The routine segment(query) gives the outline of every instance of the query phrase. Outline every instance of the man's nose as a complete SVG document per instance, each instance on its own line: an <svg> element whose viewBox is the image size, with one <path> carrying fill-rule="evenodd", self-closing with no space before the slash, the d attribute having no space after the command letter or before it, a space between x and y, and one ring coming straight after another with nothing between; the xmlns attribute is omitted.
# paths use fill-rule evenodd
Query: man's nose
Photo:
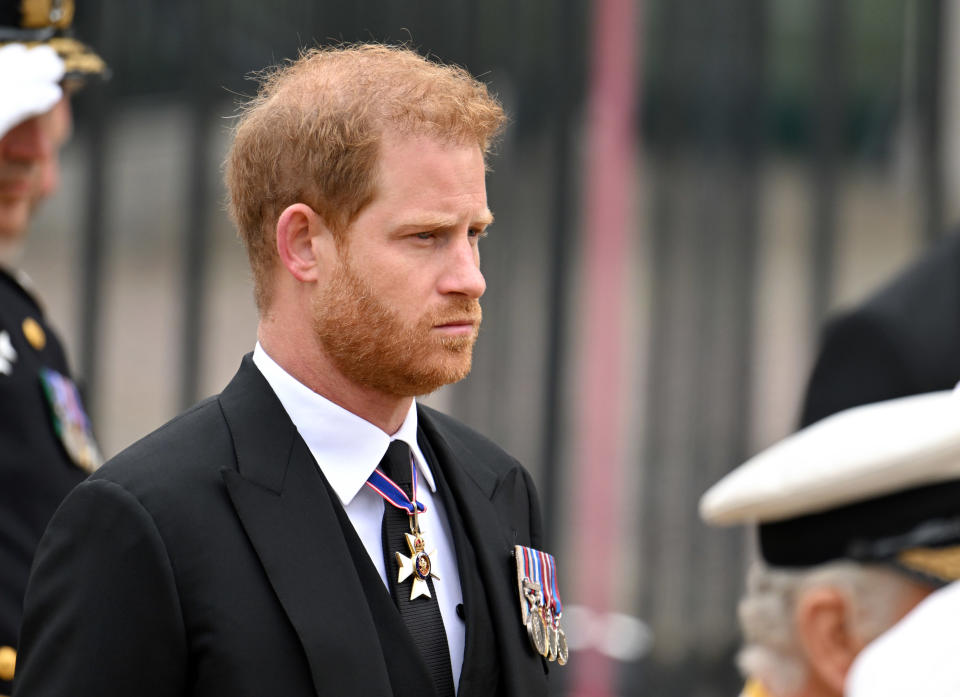
<svg viewBox="0 0 960 697"><path fill-rule="evenodd" d="M40 117L34 117L23 122L12 129L2 140L3 154L6 158L19 161L30 162L41 160L50 157L53 152L53 145L52 140L41 122Z"/></svg>
<svg viewBox="0 0 960 697"><path fill-rule="evenodd" d="M482 296L486 288L485 280L480 270L479 261L479 254L476 244L468 237L464 236L456 241L452 246L450 250L451 257L448 261L448 267L441 281L439 290L442 294L454 293L477 299Z"/></svg>

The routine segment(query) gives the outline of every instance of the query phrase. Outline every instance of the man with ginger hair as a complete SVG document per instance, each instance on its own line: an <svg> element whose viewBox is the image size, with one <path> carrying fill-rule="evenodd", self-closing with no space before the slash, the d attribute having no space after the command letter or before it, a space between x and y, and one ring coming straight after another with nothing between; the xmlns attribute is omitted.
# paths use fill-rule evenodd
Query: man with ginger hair
<svg viewBox="0 0 960 697"><path fill-rule="evenodd" d="M404 48L362 45L310 51L270 74L239 117L226 168L231 213L249 252L259 313L258 342L227 387L114 458L69 496L44 535L28 590L15 696L330 695L546 695L546 661L534 651L521 620L514 546L541 547L542 530L535 489L526 470L497 446L455 420L418 404L414 398L467 376L480 321L479 241L492 221L485 194L485 157L505 118L484 85L457 68L436 64Z"/></svg>

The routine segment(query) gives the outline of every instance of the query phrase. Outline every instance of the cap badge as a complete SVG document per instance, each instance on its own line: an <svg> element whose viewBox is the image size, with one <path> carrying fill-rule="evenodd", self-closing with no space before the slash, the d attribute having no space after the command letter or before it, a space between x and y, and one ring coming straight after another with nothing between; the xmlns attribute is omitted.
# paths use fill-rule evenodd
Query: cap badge
<svg viewBox="0 0 960 697"><path fill-rule="evenodd" d="M63 29L70 26L74 13L74 0L21 0L21 8L22 26L26 28L42 28L53 26Z"/></svg>

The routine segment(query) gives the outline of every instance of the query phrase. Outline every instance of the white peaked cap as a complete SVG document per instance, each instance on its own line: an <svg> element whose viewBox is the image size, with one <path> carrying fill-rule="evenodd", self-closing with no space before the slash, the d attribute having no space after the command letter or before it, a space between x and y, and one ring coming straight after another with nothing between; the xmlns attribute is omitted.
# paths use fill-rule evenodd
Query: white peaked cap
<svg viewBox="0 0 960 697"><path fill-rule="evenodd" d="M708 523L715 525L774 522L816 513L906 490L951 480L960 480L960 392L953 390L911 396L853 408L828 417L784 439L745 462L709 489L700 500L699 514Z"/></svg>
<svg viewBox="0 0 960 697"><path fill-rule="evenodd" d="M847 677L844 693L846 697L906 697L912 695L927 697L957 697L960 693L960 638L957 633L957 623L960 616L960 582L954 582L926 598L894 626L870 644L857 656Z"/></svg>
<svg viewBox="0 0 960 697"><path fill-rule="evenodd" d="M12 43L0 47L0 138L21 122L50 110L62 98L62 90L59 83L64 75L64 62L50 46L42 45L31 48L19 43Z"/></svg>

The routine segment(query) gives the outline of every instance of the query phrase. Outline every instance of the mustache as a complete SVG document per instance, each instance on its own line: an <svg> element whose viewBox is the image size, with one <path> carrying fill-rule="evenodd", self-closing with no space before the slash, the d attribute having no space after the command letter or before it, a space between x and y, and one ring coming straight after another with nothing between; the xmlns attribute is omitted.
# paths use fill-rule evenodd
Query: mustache
<svg viewBox="0 0 960 697"><path fill-rule="evenodd" d="M0 179L22 179L31 175L39 169L39 163L34 161L24 162L11 161L7 160L0 164Z"/></svg>
<svg viewBox="0 0 960 697"><path fill-rule="evenodd" d="M482 311L478 299L460 298L451 301L443 307L431 312L427 318L430 326L436 326L457 323L471 323L478 326L482 320Z"/></svg>

